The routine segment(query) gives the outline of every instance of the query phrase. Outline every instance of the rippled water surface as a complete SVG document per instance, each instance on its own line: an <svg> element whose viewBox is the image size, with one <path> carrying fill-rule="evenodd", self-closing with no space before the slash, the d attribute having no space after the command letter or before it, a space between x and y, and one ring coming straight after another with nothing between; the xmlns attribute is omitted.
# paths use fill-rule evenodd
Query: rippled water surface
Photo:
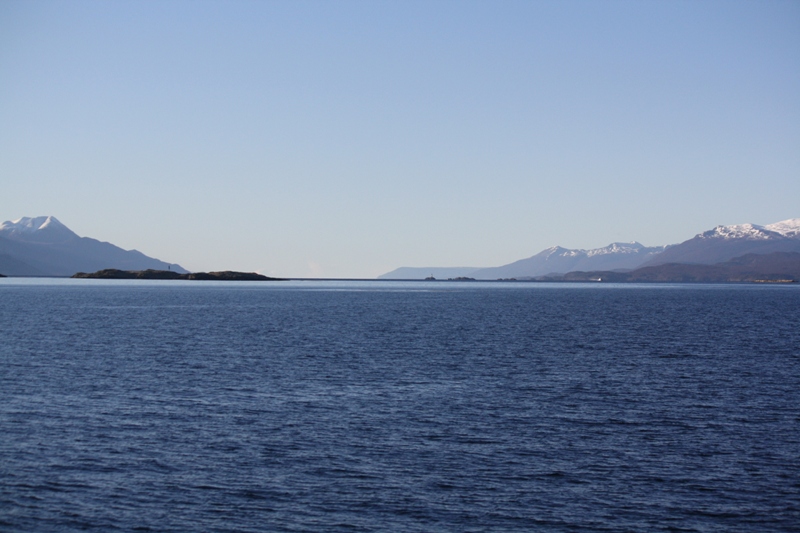
<svg viewBox="0 0 800 533"><path fill-rule="evenodd" d="M275 283L44 281L0 281L0 531L309 531L791 531L800 529L800 286L632 286L475 283L305 282Z"/></svg>

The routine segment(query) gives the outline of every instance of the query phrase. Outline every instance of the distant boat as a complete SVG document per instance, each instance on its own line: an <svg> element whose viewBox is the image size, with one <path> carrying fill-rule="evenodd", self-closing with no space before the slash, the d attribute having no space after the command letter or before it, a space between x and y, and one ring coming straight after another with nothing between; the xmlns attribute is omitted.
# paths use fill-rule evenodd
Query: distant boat
<svg viewBox="0 0 800 533"><path fill-rule="evenodd" d="M436 278L434 276L430 275L423 280L428 281L436 281Z"/></svg>

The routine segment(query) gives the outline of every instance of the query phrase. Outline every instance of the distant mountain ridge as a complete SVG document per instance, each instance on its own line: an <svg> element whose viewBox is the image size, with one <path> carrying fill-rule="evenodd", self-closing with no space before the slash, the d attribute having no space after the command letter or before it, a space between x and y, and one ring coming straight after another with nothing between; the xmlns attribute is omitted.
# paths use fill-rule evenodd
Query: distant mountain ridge
<svg viewBox="0 0 800 533"><path fill-rule="evenodd" d="M530 276L535 276L579 270L622 270L635 268L652 257L663 252L666 247L646 247L638 242L624 243L617 242L602 248L588 250L580 249L568 249L558 246L549 248L529 258L520 260L504 266L479 269L471 275L477 279L516 278Z"/></svg>
<svg viewBox="0 0 800 533"><path fill-rule="evenodd" d="M775 252L800 252L800 217L762 226L753 224L721 225L697 235L693 238L678 244L652 247L646 247L637 242L625 243L613 243L605 247L590 250L565 248L557 246L546 249L531 257L502 266L485 268L471 267L450 268L444 267L430 268L402 267L380 276L379 279L423 279L431 275L440 279L467 276L477 279L529 279L572 272L613 271L629 271L645 266L655 266L668 263L713 264L720 263L749 254L771 254Z"/></svg>
<svg viewBox="0 0 800 533"><path fill-rule="evenodd" d="M171 270L181 273L188 272L178 265L149 257L136 250L125 250L109 243L86 237L80 237L53 216L42 216L38 217L25 217L12 221L3 222L0 226L0 273L10 276L70 276L80 271L89 272L110 268L116 268L122 270L144 270L148 269Z"/></svg>
<svg viewBox="0 0 800 533"><path fill-rule="evenodd" d="M627 272L585 272L575 271L550 278L546 277L538 278L539 281L574 281L617 282L671 282L694 283L745 282L800 282L800 252L772 252L767 254L748 254L715 264L681 263L666 263L655 266L646 266Z"/></svg>
<svg viewBox="0 0 800 533"><path fill-rule="evenodd" d="M776 252L800 252L800 217L763 226L752 224L741 224L725 226L718 226L710 230L703 232L688 240L672 247L639 266L655 266L670 263L701 264L714 264L724 262L748 254L770 254Z"/></svg>
<svg viewBox="0 0 800 533"><path fill-rule="evenodd" d="M478 279L499 279L531 277L568 272L574 270L616 270L633 269L657 254L661 253L666 247L647 247L637 242L624 243L616 242L602 248L588 250L580 249L569 249L557 246L546 249L531 257L498 267L479 268L475 267L430 267L426 268L412 267L401 267L379 277L379 279L423 279L430 276L442 279L466 276Z"/></svg>
<svg viewBox="0 0 800 533"><path fill-rule="evenodd" d="M460 277L472 277L472 274L480 269L476 267L401 267L380 276L377 279L398 280L411 280L424 279L429 277L433 277L437 279L444 279Z"/></svg>

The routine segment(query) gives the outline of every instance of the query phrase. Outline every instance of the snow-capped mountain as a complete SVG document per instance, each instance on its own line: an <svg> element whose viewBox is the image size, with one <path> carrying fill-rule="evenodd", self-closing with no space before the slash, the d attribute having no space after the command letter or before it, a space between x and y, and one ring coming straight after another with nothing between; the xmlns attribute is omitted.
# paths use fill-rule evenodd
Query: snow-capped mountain
<svg viewBox="0 0 800 533"><path fill-rule="evenodd" d="M52 216L42 216L40 217L24 217L14 221L7 221L0 224L0 235L17 240L25 240L33 242L46 242L50 243L61 242L80 237Z"/></svg>
<svg viewBox="0 0 800 533"><path fill-rule="evenodd" d="M779 233L769 230L768 231L765 227L747 223L749 224L741 224L724 226L720 225L711 230L702 233L696 236L703 239L714 239L718 238L727 239L739 239L768 240L783 237Z"/></svg>
<svg viewBox="0 0 800 533"><path fill-rule="evenodd" d="M472 277L479 279L489 279L534 277L554 273L562 273L578 270L624 270L633 269L664 251L665 246L653 247L647 247L637 242L623 243L617 242L601 248L587 250L581 249L568 249L557 246L549 248L531 257L517 261L507 265L496 267L480 269L473 273Z"/></svg>
<svg viewBox="0 0 800 533"><path fill-rule="evenodd" d="M122 270L169 269L182 273L187 272L178 265L167 263L147 256L135 250L126 251L112 244L85 237L80 237L51 215L39 217L24 217L17 220L4 222L0 226L0 273L13 276L70 276L80 271L89 272L110 268L114 268Z"/></svg>
<svg viewBox="0 0 800 533"><path fill-rule="evenodd" d="M380 279L422 279L431 275L440 279L459 276L466 276L478 279L492 279L534 277L554 273L564 273L575 270L626 270L635 268L663 251L666 247L646 247L638 242L622 243L617 242L601 248L587 250L581 249L569 249L558 246L551 247L531 257L502 266L485 268L466 267L456 268L426 268L402 267L381 276Z"/></svg>
<svg viewBox="0 0 800 533"><path fill-rule="evenodd" d="M715 227L677 245L646 247L639 243L613 243L605 247L590 250L568 249L558 246L551 247L531 257L498 267L482 268L465 267L457 268L436 267L432 268L401 267L378 278L383 279L422 279L431 275L440 278L466 276L480 279L527 278L578 271L619 271L671 263L715 264L748 254L770 254L774 252L800 252L800 217L766 225L742 224Z"/></svg>
<svg viewBox="0 0 800 533"><path fill-rule="evenodd" d="M742 224L724 226L720 225L711 230L701 233L696 237L707 238L741 239L762 240L772 240L784 237L794 238L800 236L800 219L789 219L784 221L762 226L748 223Z"/></svg>
<svg viewBox="0 0 800 533"><path fill-rule="evenodd" d="M646 262L643 266L654 266L669 263L710 264L720 263L747 254L769 254L775 252L800 252L800 219L796 218L762 226L749 223L723 226L719 226L699 234L693 238L671 247L663 253Z"/></svg>
<svg viewBox="0 0 800 533"><path fill-rule="evenodd" d="M800 237L800 218L793 218L764 226L765 229L770 231L779 233L786 237L795 238Z"/></svg>

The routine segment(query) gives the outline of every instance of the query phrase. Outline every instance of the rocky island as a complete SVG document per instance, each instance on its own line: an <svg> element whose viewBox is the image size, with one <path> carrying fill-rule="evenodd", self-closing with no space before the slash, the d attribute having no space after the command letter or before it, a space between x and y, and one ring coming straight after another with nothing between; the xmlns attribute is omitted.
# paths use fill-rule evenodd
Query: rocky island
<svg viewBox="0 0 800 533"><path fill-rule="evenodd" d="M156 270L149 269L136 271L131 270L105 269L96 272L90 273L79 272L70 277L75 278L110 279L136 279L159 280L208 280L231 281L281 281L281 278L272 278L260 274L231 271L180 273L172 271Z"/></svg>

